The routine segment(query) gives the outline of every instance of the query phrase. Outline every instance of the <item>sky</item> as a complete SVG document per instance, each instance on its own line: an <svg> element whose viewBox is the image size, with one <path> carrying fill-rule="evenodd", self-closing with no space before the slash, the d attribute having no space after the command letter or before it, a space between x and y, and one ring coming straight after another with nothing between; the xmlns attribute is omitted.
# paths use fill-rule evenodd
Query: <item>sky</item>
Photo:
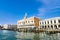
<svg viewBox="0 0 60 40"><path fill-rule="evenodd" d="M17 21L23 19L25 14L26 12L28 16L29 17L36 16L40 18L40 19L44 19L56 17L60 17L60 0L0 0L0 24L17 24Z"/></svg>

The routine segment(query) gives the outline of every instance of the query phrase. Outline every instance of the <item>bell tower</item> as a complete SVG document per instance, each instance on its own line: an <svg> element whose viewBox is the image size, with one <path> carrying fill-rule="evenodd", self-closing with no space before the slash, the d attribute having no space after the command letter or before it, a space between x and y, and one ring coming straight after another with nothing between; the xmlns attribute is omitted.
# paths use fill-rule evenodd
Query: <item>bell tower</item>
<svg viewBox="0 0 60 40"><path fill-rule="evenodd" d="M27 19L27 13L25 12L24 20L25 19Z"/></svg>

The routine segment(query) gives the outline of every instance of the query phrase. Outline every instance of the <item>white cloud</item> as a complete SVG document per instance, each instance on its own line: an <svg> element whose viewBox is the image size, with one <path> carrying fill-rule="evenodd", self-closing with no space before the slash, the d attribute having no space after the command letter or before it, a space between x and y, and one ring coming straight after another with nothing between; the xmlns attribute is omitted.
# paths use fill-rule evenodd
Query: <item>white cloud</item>
<svg viewBox="0 0 60 40"><path fill-rule="evenodd" d="M39 16L43 16L46 11L45 8L39 8L38 11L39 15L38 13Z"/></svg>
<svg viewBox="0 0 60 40"><path fill-rule="evenodd" d="M38 16L43 17L53 10L53 13L54 12L59 11L58 9L57 11L56 8L60 8L60 0L38 0L38 2L42 2L43 4L42 8L38 8ZM56 9L54 10L52 9Z"/></svg>

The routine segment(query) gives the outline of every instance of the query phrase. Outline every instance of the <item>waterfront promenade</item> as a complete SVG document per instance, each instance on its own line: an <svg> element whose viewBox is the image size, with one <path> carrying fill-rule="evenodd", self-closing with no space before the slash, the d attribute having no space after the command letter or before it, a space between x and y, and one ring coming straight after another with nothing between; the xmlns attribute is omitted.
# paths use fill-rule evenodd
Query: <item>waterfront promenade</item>
<svg viewBox="0 0 60 40"><path fill-rule="evenodd" d="M0 29L3 30L12 31L23 32L27 32L25 33L29 32L33 33L31 32L35 33L39 33L44 32L52 34L53 32L53 34L56 33L60 33L60 29L53 29L55 30L51 29L52 30L48 29L42 29L38 30L40 29L35 30L37 29L33 30L34 29L30 30L23 31L19 31L16 29L17 30L11 29L12 30L6 29Z"/></svg>

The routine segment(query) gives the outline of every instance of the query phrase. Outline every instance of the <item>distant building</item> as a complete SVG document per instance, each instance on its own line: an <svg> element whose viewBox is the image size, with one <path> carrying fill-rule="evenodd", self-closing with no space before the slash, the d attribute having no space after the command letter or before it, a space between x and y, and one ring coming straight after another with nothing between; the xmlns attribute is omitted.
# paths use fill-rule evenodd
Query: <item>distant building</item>
<svg viewBox="0 0 60 40"><path fill-rule="evenodd" d="M56 18L51 18L43 20L39 22L39 28L50 29L60 29L60 17L54 17Z"/></svg>
<svg viewBox="0 0 60 40"><path fill-rule="evenodd" d="M3 27L0 23L0 29Z"/></svg>
<svg viewBox="0 0 60 40"><path fill-rule="evenodd" d="M27 30L28 28L32 28L40 26L39 25L39 23L40 19L34 16L29 18L27 18L27 14L26 13L24 19L20 20L17 22L18 30Z"/></svg>
<svg viewBox="0 0 60 40"><path fill-rule="evenodd" d="M12 29L16 28L17 30L17 25L9 24L5 24L4 26L3 24L3 29Z"/></svg>

